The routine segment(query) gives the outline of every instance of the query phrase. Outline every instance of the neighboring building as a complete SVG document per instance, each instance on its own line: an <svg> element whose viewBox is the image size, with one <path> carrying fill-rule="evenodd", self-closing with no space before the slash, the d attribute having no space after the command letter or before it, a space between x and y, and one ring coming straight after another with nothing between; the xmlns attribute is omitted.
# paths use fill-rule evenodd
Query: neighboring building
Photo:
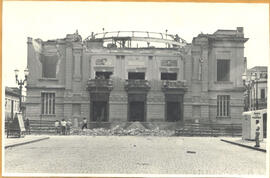
<svg viewBox="0 0 270 178"><path fill-rule="evenodd" d="M19 108L20 92L18 88L9 87L5 87L5 121L8 121L13 119L15 114L19 112L20 109Z"/></svg>
<svg viewBox="0 0 270 178"><path fill-rule="evenodd" d="M243 28L238 26L237 30L218 30L213 34L200 34L189 44L177 35L145 32L117 32L98 34L93 34L83 41L78 33L68 35L63 39L43 41L39 39L28 38L28 64L29 74L27 84L26 116L31 120L53 121L57 119L72 119L73 125L78 126L85 116L90 126L100 123L108 127L118 124L124 126L130 122L138 121L165 128L171 128L176 125L180 125L185 122L207 122L240 124L244 105L243 95L244 89L241 75L245 71L244 56L244 44L248 39L244 37Z"/></svg>
<svg viewBox="0 0 270 178"><path fill-rule="evenodd" d="M249 78L250 79L252 75L255 75L257 79L256 81L255 79L254 85L251 90L250 92L250 96L249 101L250 99L250 104L249 108L252 110L255 110L256 108L256 100L258 100L258 109L266 109L267 107L267 66L256 66L252 68L247 70L247 78Z"/></svg>

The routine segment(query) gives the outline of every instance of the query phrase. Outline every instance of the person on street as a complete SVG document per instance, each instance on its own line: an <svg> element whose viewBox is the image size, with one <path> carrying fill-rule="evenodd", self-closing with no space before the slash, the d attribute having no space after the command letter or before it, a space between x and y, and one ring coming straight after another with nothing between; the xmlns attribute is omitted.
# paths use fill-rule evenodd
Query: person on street
<svg viewBox="0 0 270 178"><path fill-rule="evenodd" d="M260 125L259 120L256 120L256 134L255 139L256 145L253 147L260 147L259 137L260 135Z"/></svg>
<svg viewBox="0 0 270 178"><path fill-rule="evenodd" d="M62 119L61 123L62 131L62 135L66 135L66 127L67 121L66 123L65 119Z"/></svg>
<svg viewBox="0 0 270 178"><path fill-rule="evenodd" d="M30 136L30 123L28 117L25 122L25 126L26 134L29 134Z"/></svg>
<svg viewBox="0 0 270 178"><path fill-rule="evenodd" d="M82 131L85 127L87 130L87 122L86 118L83 118L83 120Z"/></svg>
<svg viewBox="0 0 270 178"><path fill-rule="evenodd" d="M71 119L69 119L66 124L66 129L67 127L66 131L67 135L70 135L70 131L72 123L70 120Z"/></svg>
<svg viewBox="0 0 270 178"><path fill-rule="evenodd" d="M59 134L60 132L60 124L58 120L56 120L55 123L55 130L56 134Z"/></svg>

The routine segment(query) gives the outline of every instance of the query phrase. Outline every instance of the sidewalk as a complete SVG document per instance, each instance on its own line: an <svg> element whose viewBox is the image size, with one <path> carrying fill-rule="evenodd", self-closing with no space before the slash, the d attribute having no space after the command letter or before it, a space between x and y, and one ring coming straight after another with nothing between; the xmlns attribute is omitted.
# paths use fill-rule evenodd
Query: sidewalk
<svg viewBox="0 0 270 178"><path fill-rule="evenodd" d="M263 139L263 141L260 141L260 147L254 147L255 143L255 141L245 140L244 140L240 137L230 138L225 137L220 140L222 141L233 144L244 147L251 149L257 150L259 151L266 152L266 143L267 139Z"/></svg>
<svg viewBox="0 0 270 178"><path fill-rule="evenodd" d="M6 138L5 136L4 144L5 148L6 148L22 145L30 143L32 143L43 140L47 139L51 138L50 137L42 135L25 135L24 137L18 138Z"/></svg>

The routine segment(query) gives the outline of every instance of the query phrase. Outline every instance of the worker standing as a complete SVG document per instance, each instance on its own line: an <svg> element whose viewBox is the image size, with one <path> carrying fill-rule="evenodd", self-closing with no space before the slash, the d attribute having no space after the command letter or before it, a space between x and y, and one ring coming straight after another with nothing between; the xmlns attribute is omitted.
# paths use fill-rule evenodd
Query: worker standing
<svg viewBox="0 0 270 178"><path fill-rule="evenodd" d="M55 133L58 134L60 133L60 123L57 119L55 122Z"/></svg>
<svg viewBox="0 0 270 178"><path fill-rule="evenodd" d="M87 122L86 118L83 118L83 121L82 130L87 129Z"/></svg>
<svg viewBox="0 0 270 178"><path fill-rule="evenodd" d="M256 134L255 139L256 145L253 147L260 147L259 137L260 135L260 125L259 120L256 120Z"/></svg>
<svg viewBox="0 0 270 178"><path fill-rule="evenodd" d="M66 135L66 127L67 121L66 123L65 119L62 119L61 124L62 131L62 135Z"/></svg>
<svg viewBox="0 0 270 178"><path fill-rule="evenodd" d="M25 122L25 125L26 133L30 135L31 131L30 130L30 122L28 118L27 118Z"/></svg>

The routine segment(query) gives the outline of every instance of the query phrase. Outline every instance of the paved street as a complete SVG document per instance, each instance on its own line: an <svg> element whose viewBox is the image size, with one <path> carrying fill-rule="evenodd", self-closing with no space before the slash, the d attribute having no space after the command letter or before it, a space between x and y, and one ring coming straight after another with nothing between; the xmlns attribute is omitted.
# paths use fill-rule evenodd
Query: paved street
<svg viewBox="0 0 270 178"><path fill-rule="evenodd" d="M49 139L34 143L5 149L5 173L56 173L105 174L221 174L239 174L243 175L252 174L257 174L264 175L266 167L266 153L237 146L220 141L220 138L190 137L139 137L125 136L121 137L117 136L51 136Z"/></svg>

